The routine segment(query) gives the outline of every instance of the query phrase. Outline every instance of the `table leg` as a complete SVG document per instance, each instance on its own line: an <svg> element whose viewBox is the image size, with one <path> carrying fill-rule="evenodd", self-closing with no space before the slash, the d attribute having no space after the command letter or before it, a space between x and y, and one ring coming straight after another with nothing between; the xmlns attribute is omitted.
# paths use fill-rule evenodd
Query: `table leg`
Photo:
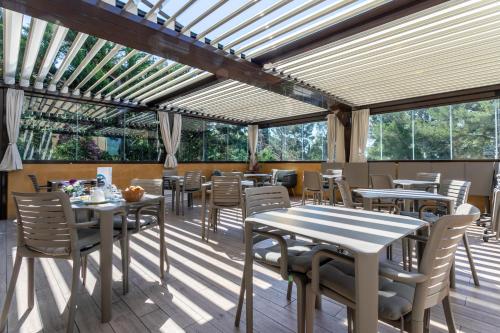
<svg viewBox="0 0 500 333"><path fill-rule="evenodd" d="M355 314L356 318L355 331L358 333L374 333L378 331L378 281L379 259L378 254L368 254L358 254L355 259L355 270L356 304L357 308Z"/></svg>
<svg viewBox="0 0 500 333"><path fill-rule="evenodd" d="M252 248L253 224L249 222L245 222L245 258L244 275L245 283L246 305L246 333L253 333L253 252Z"/></svg>
<svg viewBox="0 0 500 333"><path fill-rule="evenodd" d="M160 200L159 219L158 224L159 222L160 242L160 276L163 280L165 269L166 253L165 248L166 250L165 243L165 198L161 196Z"/></svg>
<svg viewBox="0 0 500 333"><path fill-rule="evenodd" d="M329 201L330 205L334 205L334 185L333 178L329 178L328 180L329 188Z"/></svg>
<svg viewBox="0 0 500 333"><path fill-rule="evenodd" d="M100 235L101 239L100 254L100 271L101 293L101 322L106 323L110 321L112 316L111 306L112 296L112 269L113 247L113 221L114 211L100 211Z"/></svg>
<svg viewBox="0 0 500 333"><path fill-rule="evenodd" d="M180 197L180 183L177 179L175 186L176 194L176 215L179 215L179 211Z"/></svg>
<svg viewBox="0 0 500 333"><path fill-rule="evenodd" d="M205 239L206 229L205 223L206 211L206 187L202 186L202 191L201 189L202 194L201 201L201 224L202 228L201 237L203 241Z"/></svg>
<svg viewBox="0 0 500 333"><path fill-rule="evenodd" d="M368 210L371 211L373 209L372 200L371 198L363 198L363 206L364 210Z"/></svg>

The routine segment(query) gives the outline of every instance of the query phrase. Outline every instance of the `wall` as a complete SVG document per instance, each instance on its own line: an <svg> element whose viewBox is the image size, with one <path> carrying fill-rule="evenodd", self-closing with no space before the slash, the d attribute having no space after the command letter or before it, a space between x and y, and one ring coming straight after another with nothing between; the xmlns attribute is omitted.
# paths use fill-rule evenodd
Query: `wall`
<svg viewBox="0 0 500 333"><path fill-rule="evenodd" d="M131 179L136 178L161 178L164 165L155 163L149 164L24 164L24 169L19 171L8 173L8 193L15 192L29 192L33 191L32 184L27 175L32 174L36 175L41 185L46 183L48 179L73 179L71 178L91 179L96 177L96 168L102 166L109 166L113 168L113 183L120 188L124 188L130 184ZM201 170L204 176L209 176L215 168L224 171L246 171L248 166L244 163L183 163L178 165L178 173L183 174L189 170ZM8 197L8 207L7 214L9 218L15 217L15 207L11 194Z"/></svg>

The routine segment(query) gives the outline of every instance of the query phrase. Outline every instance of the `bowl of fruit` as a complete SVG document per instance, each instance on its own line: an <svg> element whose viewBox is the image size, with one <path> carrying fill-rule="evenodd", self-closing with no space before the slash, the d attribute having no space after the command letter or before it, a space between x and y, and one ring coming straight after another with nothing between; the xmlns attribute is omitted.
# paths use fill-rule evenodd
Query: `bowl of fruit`
<svg viewBox="0 0 500 333"><path fill-rule="evenodd" d="M141 186L130 186L121 192L124 199L128 202L136 202L140 201L143 196L145 191L144 190Z"/></svg>

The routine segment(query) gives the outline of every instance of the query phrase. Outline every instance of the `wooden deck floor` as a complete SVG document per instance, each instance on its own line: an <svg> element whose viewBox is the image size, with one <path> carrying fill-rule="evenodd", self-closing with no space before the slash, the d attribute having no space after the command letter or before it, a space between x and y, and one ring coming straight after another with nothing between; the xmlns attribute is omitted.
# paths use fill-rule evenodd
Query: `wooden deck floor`
<svg viewBox="0 0 500 333"><path fill-rule="evenodd" d="M125 296L121 294L120 249L115 245L113 297L113 320L107 324L100 324L98 266L98 253L93 254L89 262L87 285L81 288L76 319L76 331L85 332L244 332L244 320L240 329L234 327L233 322L243 264L243 249L240 211L231 210L222 212L222 221L217 234L211 233L210 243L200 241L199 208L187 209L185 217L177 217L169 211L167 218L168 226L167 239L171 269L164 281L158 278L158 232L154 229L133 237L131 245L132 259L130 270L130 292ZM471 227L469 231L474 255L482 286L476 289L472 283L463 247L457 254L457 288L452 297L456 322L461 332L499 332L500 322L500 242L483 243L480 239L481 228ZM34 309L28 313L26 293L26 265L23 265L9 317L8 332L59 332L64 330L71 275L71 263L66 260L36 260L35 270L36 282L36 303ZM255 265L255 332L287 333L296 331L296 302L286 302L286 282L280 280L277 274ZM0 221L0 301L3 302L13 262L13 252L15 248L15 228L12 222ZM325 299L323 308L316 317L317 332L346 332L345 307ZM443 312L439 307L432 311L431 332L446 332ZM398 331L380 324L380 332L394 332Z"/></svg>

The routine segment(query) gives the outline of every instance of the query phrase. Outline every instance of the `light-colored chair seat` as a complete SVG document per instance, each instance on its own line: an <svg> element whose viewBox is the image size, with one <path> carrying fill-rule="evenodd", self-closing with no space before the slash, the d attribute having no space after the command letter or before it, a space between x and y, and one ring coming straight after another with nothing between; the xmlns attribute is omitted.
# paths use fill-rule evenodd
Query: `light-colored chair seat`
<svg viewBox="0 0 500 333"><path fill-rule="evenodd" d="M140 215L140 219L139 224L140 224L140 228L153 224L157 224L157 217L153 215ZM129 215L127 218L127 225L128 229L134 229L136 228L136 224L135 215ZM113 223L114 225L114 229L121 229L121 216L115 216Z"/></svg>
<svg viewBox="0 0 500 333"><path fill-rule="evenodd" d="M302 273L307 273L310 269L313 255L318 251L327 248L332 248L331 246L325 245L320 245L305 241L291 239L287 239L286 241L288 248L288 266L290 271ZM264 248L258 248L254 249L254 256L255 260L272 266L279 267L281 262L280 245L278 244Z"/></svg>
<svg viewBox="0 0 500 333"><path fill-rule="evenodd" d="M427 212L422 212L422 219L428 222L435 223L439 218L440 217L431 212L425 211ZM400 214L401 215L407 216L415 218L420 218L419 213L420 212L413 212L405 211L401 211Z"/></svg>
<svg viewBox="0 0 500 333"><path fill-rule="evenodd" d="M386 320L398 320L411 312L413 301L415 288L410 285L393 281L387 278L381 277L379 280L378 305L379 317ZM320 267L320 285L329 289L354 302L355 302L355 288L354 265L332 261Z"/></svg>

